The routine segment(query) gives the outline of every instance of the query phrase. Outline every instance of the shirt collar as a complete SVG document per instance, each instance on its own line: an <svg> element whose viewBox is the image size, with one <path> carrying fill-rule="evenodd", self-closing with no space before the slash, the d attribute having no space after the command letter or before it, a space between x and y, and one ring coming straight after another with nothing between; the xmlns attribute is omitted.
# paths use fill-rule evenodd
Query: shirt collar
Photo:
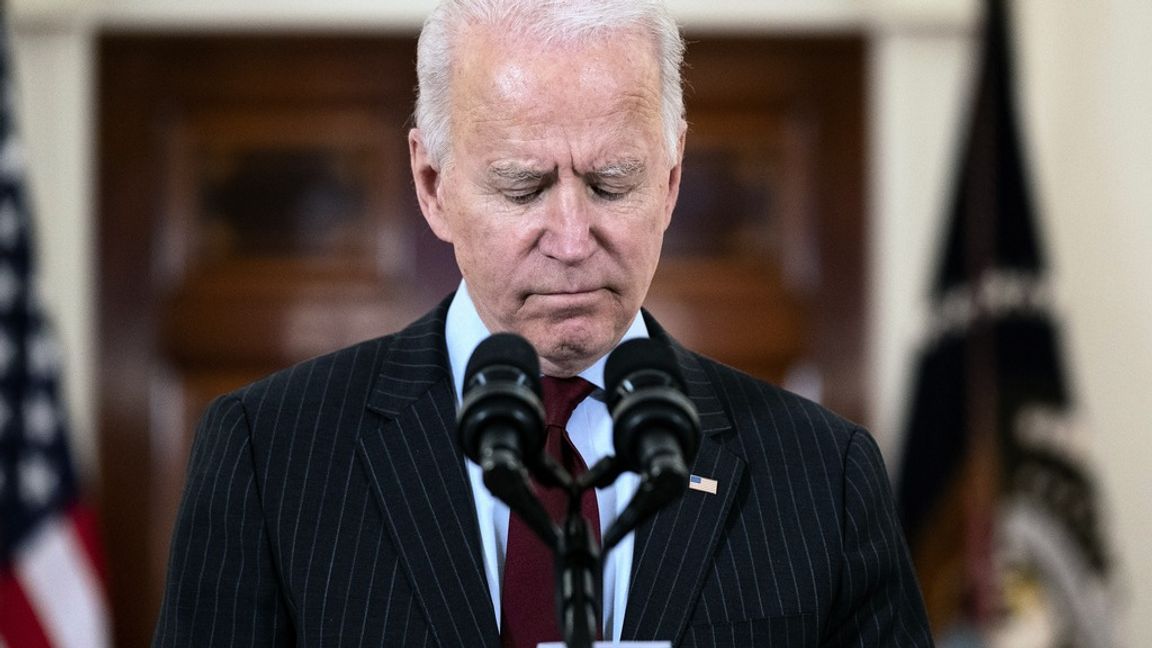
<svg viewBox="0 0 1152 648"><path fill-rule="evenodd" d="M468 360L477 346L491 334L480 318L467 288L466 282L462 280L447 313L445 335L456 393L458 398L463 392L464 375ZM607 356L603 356L578 375L601 389L604 389L604 369ZM643 318L638 312L621 340L650 337Z"/></svg>

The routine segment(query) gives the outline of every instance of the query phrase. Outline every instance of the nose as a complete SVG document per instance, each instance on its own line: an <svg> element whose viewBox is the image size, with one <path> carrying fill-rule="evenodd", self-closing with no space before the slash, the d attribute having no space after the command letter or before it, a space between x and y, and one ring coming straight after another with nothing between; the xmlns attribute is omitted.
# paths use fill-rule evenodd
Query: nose
<svg viewBox="0 0 1152 648"><path fill-rule="evenodd" d="M595 251L597 245L593 229L594 223L594 213L585 189L580 181L574 182L561 182L555 191L550 192L544 233L539 240L539 249L545 255L567 264L579 263L592 255Z"/></svg>

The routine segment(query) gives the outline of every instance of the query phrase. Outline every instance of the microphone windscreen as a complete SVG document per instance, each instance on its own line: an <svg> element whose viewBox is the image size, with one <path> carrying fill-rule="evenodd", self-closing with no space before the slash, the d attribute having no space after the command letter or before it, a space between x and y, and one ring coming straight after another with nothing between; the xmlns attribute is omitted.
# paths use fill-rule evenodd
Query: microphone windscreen
<svg viewBox="0 0 1152 648"><path fill-rule="evenodd" d="M672 381L671 387L684 391L684 384L674 354L669 346L650 338L634 338L621 343L608 357L605 367L605 379L606 391L610 400L616 398L622 381L639 371L649 372L659 372ZM610 402L610 408L615 404Z"/></svg>
<svg viewBox="0 0 1152 648"><path fill-rule="evenodd" d="M528 380L534 392L539 392L539 360L533 347L525 338L512 333L497 333L483 340L475 349L468 362L464 378L464 383L467 389L476 373L486 368L496 365L510 366L522 372Z"/></svg>

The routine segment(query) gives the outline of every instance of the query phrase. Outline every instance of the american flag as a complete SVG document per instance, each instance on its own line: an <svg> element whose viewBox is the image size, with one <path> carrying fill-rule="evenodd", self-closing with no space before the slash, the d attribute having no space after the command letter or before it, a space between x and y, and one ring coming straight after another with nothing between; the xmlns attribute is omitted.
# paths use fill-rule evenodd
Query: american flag
<svg viewBox="0 0 1152 648"><path fill-rule="evenodd" d="M108 645L108 617L94 517L79 502L76 476L69 457L67 428L59 390L60 355L37 297L32 255L31 219L24 179L24 155L14 127L12 82L6 24L0 8L0 648L95 647Z"/></svg>
<svg viewBox="0 0 1152 648"><path fill-rule="evenodd" d="M717 494L718 483L715 479L705 478L694 474L690 476L689 485L689 489L709 493L714 495Z"/></svg>

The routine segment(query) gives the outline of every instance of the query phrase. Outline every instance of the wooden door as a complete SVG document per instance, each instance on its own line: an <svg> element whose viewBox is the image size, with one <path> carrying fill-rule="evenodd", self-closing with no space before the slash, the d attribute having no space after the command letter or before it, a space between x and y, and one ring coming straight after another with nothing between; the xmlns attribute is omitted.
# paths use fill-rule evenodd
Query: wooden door
<svg viewBox="0 0 1152 648"><path fill-rule="evenodd" d="M847 416L863 420L864 237L864 131L863 40L851 37L721 38L702 36L690 39L686 73L689 126L680 199L665 243L665 251L647 306L688 346L772 382L795 385Z"/></svg>
<svg viewBox="0 0 1152 648"><path fill-rule="evenodd" d="M161 596L171 530L195 423L210 398L293 362L402 327L435 303L458 283L450 248L433 239L420 217L408 175L406 137L414 87L414 36L190 36L123 34L102 36L99 49L101 503L109 557L117 646L147 646ZM862 46L858 39L771 38L718 40L707 37L690 48L690 134L681 200L648 304L672 332L689 345L765 378L780 381L796 366L808 366L823 378L825 400L849 414L860 415L862 252Z"/></svg>

